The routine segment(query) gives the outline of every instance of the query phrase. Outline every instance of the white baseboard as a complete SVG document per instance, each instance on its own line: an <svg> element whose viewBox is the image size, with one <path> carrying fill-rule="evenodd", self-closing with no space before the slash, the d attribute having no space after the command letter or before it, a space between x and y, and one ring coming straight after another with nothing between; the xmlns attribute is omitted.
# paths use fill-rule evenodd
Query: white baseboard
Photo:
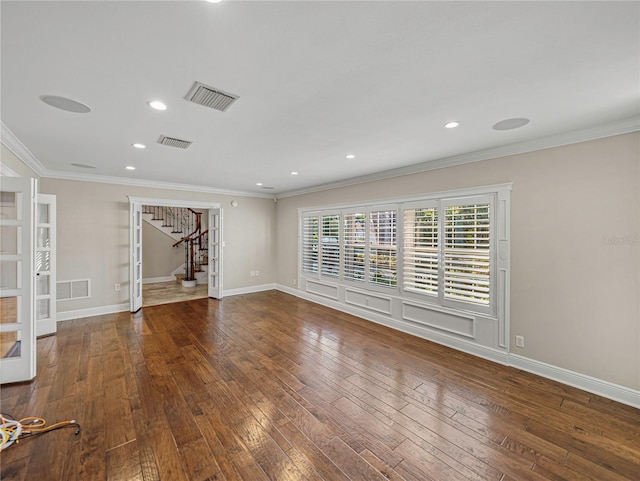
<svg viewBox="0 0 640 481"><path fill-rule="evenodd" d="M435 342L442 345L505 365L517 368L612 400L635 407L640 409L640 391L559 367L551 365L515 354L507 353L465 342L459 339L436 333L413 332L404 325L398 325L397 321L349 306L344 305L335 301L308 293L298 289L278 284L276 288L281 291L347 313Z"/></svg>
<svg viewBox="0 0 640 481"><path fill-rule="evenodd" d="M277 284L262 284L264 285L253 286L241 288L233 289L227 289L223 291L224 297L236 295L245 294L264 291L277 289Z"/></svg>
<svg viewBox="0 0 640 481"><path fill-rule="evenodd" d="M166 277L161 277L149 278L143 279L142 282L144 284L156 283L174 281L176 280L175 276L164 276Z"/></svg>
<svg viewBox="0 0 640 481"><path fill-rule="evenodd" d="M603 380L528 358L515 354L509 353L509 365L562 383L571 386L638 408L640 408L640 391L622 386Z"/></svg>
<svg viewBox="0 0 640 481"><path fill-rule="evenodd" d="M57 322L73 319L96 316L101 315L129 311L129 303L106 306L99 307L57 312Z"/></svg>

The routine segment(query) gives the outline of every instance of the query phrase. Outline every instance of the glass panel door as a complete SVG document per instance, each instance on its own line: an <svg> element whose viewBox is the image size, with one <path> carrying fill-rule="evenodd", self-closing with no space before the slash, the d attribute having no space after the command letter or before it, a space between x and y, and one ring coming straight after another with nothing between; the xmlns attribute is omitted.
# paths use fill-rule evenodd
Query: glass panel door
<svg viewBox="0 0 640 481"><path fill-rule="evenodd" d="M209 244L208 249L209 257L208 280L208 296L214 298L219 299L223 299L222 274L222 250L223 246L222 233L222 208L211 208L209 211Z"/></svg>
<svg viewBox="0 0 640 481"><path fill-rule="evenodd" d="M35 300L35 324L37 337L49 335L56 333L56 195L39 194L36 213L35 254Z"/></svg>
<svg viewBox="0 0 640 481"><path fill-rule="evenodd" d="M142 204L134 201L130 206L131 217L130 218L130 232L131 260L130 264L131 272L130 277L131 281L130 290L130 312L137 312L142 306L142 224L143 220L142 215Z"/></svg>
<svg viewBox="0 0 640 481"><path fill-rule="evenodd" d="M5 383L31 380L36 374L36 359L34 317L34 230L33 226L36 194L36 180L27 178L11 178L3 177L0 195L0 382Z"/></svg>

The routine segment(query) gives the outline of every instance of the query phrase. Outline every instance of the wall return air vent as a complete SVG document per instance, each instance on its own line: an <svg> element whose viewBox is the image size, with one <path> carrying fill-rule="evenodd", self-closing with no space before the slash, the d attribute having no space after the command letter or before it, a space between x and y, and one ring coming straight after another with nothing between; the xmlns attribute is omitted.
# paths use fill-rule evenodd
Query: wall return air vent
<svg viewBox="0 0 640 481"><path fill-rule="evenodd" d="M194 82L194 83L190 90L185 97L186 100L220 111L226 111L239 97L239 96L221 91L221 90L205 85L199 82Z"/></svg>
<svg viewBox="0 0 640 481"><path fill-rule="evenodd" d="M161 135L158 140L158 143L168 146L184 149L188 148L193 142Z"/></svg>

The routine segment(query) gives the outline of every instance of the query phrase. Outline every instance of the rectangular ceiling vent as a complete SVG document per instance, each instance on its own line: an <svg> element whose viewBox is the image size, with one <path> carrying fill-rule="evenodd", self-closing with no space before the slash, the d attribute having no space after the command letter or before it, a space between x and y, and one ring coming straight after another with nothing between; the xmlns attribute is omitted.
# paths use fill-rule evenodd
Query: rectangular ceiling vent
<svg viewBox="0 0 640 481"><path fill-rule="evenodd" d="M158 140L158 143L168 146L184 149L188 148L193 142L161 135Z"/></svg>
<svg viewBox="0 0 640 481"><path fill-rule="evenodd" d="M226 111L230 106L234 102L240 97L236 95L227 93L222 91L205 85L199 82L194 82L194 83L190 90L185 97L186 100L220 111Z"/></svg>

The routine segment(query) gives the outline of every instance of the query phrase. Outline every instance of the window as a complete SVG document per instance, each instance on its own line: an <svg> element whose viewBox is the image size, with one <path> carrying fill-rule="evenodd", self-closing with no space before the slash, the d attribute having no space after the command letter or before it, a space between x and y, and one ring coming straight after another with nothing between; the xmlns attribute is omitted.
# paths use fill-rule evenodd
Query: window
<svg viewBox="0 0 640 481"><path fill-rule="evenodd" d="M365 250L366 228L366 213L349 213L344 216L344 278L351 281L364 282L365 278Z"/></svg>
<svg viewBox="0 0 640 481"><path fill-rule="evenodd" d="M505 185L436 194L422 198L400 199L391 204L335 207L330 211L301 212L301 276L321 278L334 284L358 287L449 308L497 316L496 298L498 271L504 276L508 267L508 220L510 183ZM501 257L496 256L500 246Z"/></svg>
<svg viewBox="0 0 640 481"><path fill-rule="evenodd" d="M322 218L321 269L322 275L332 277L338 277L340 272L340 247L339 242L340 214L322 215Z"/></svg>
<svg viewBox="0 0 640 481"><path fill-rule="evenodd" d="M438 213L436 207L427 207L425 208L413 208L404 210L403 215L404 220L403 281L403 289L410 292L434 295L438 295L438 261L439 257L438 246Z"/></svg>
<svg viewBox="0 0 640 481"><path fill-rule="evenodd" d="M490 276L491 266L490 249L491 245L490 224L490 205L486 203L478 204L452 205L446 206L444 213L444 298L488 306L490 302Z"/></svg>
<svg viewBox="0 0 640 481"><path fill-rule="evenodd" d="M396 210L385 210L383 211L374 211L370 212L370 233L369 238L370 242L369 249L369 282L375 284L383 286L396 286L397 281L396 276L396 260L397 254L396 250L397 246L396 214Z"/></svg>
<svg viewBox="0 0 640 481"><path fill-rule="evenodd" d="M302 273L318 273L318 216L311 216L306 216L303 218L302 229L302 244L301 248L302 254Z"/></svg>

